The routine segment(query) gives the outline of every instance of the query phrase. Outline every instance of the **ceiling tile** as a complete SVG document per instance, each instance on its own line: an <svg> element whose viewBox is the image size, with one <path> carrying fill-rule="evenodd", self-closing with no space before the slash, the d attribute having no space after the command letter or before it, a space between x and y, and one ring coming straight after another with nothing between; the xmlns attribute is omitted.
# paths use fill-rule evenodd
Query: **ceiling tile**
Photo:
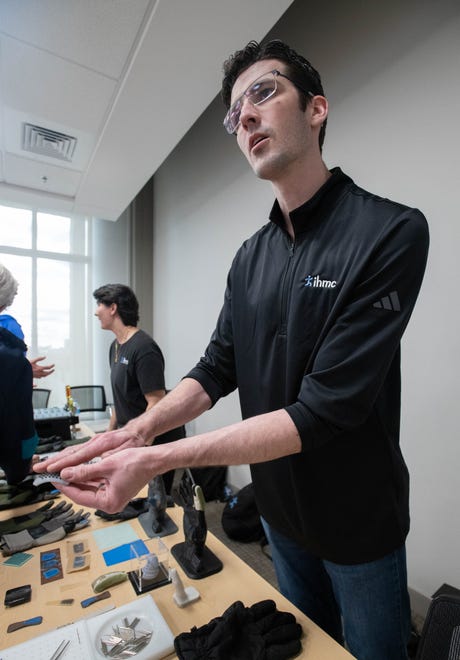
<svg viewBox="0 0 460 660"><path fill-rule="evenodd" d="M291 0L213 0L0 0L0 203L22 200L29 205L33 199L43 208L86 213L115 221L217 94L220 86L222 61L232 52L252 39L261 40L290 5ZM23 123L30 123L77 138L75 153L71 163L22 150Z"/></svg>
<svg viewBox="0 0 460 660"><path fill-rule="evenodd" d="M3 36L1 40L2 64L2 94L5 104L16 110L34 115L50 122L58 122L87 132L98 132L117 85L113 80L75 64L55 57L50 54Z"/></svg>
<svg viewBox="0 0 460 660"><path fill-rule="evenodd" d="M70 61L116 79L120 77L127 58L143 20L148 6L155 3L148 0L8 0L0 0L0 31L26 43Z"/></svg>
<svg viewBox="0 0 460 660"><path fill-rule="evenodd" d="M7 153L4 158L5 164L5 183L20 186L25 186L39 191L43 193L56 193L62 195L75 196L81 177L81 173L76 171L53 165L46 163L38 163L37 161Z"/></svg>

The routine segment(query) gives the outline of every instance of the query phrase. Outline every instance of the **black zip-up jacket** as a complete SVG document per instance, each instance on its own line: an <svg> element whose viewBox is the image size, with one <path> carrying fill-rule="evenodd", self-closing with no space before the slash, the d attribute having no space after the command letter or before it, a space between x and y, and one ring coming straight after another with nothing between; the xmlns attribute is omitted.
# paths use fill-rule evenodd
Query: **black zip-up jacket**
<svg viewBox="0 0 460 660"><path fill-rule="evenodd" d="M344 564L362 563L380 558L403 544L409 529L409 476L399 445L400 403L400 341L416 301L426 265L429 240L426 220L419 211L371 194L358 187L337 167L325 185L308 201L290 214L295 233L294 243L289 236L276 200L268 223L242 245L231 265L223 308L204 357L187 376L198 380L214 402L238 387L243 419L284 408L294 421L303 444L301 453L250 466L260 513L269 524L321 558Z"/></svg>
<svg viewBox="0 0 460 660"><path fill-rule="evenodd" d="M38 438L34 425L32 398L33 379L32 372L32 366L25 356L27 348L24 342L5 328L0 327L0 466L3 470L8 484L16 484L23 480L30 472L31 459L38 443Z"/></svg>

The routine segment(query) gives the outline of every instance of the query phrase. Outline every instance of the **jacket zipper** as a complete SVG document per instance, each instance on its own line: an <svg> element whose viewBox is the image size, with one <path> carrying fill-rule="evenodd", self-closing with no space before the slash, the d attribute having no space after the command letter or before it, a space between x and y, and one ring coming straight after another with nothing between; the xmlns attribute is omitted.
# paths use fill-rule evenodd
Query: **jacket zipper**
<svg viewBox="0 0 460 660"><path fill-rule="evenodd" d="M289 242L288 251L288 258L284 272L282 282L281 309L279 335L282 336L286 336L287 332L288 309L290 301L291 281L290 275L292 268L294 252L295 252L295 240Z"/></svg>

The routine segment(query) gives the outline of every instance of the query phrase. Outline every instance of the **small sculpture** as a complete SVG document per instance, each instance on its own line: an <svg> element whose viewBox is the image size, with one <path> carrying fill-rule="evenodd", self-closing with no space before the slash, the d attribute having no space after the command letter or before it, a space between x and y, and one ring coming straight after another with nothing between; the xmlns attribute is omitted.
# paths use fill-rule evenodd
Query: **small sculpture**
<svg viewBox="0 0 460 660"><path fill-rule="evenodd" d="M172 568L169 573L170 580L175 586L175 591L173 595L173 598L178 607L184 607L189 604L199 599L200 595L198 591L193 587L184 588L183 584L179 575L178 574L176 569Z"/></svg>
<svg viewBox="0 0 460 660"><path fill-rule="evenodd" d="M148 485L147 504L147 511L141 514L138 518L139 522L148 536L152 538L155 536L166 536L174 533L178 531L178 527L166 512L167 504L167 498L163 479L162 475L158 475L149 481Z"/></svg>
<svg viewBox="0 0 460 660"><path fill-rule="evenodd" d="M160 569L159 565L159 561L157 555L153 553L150 553L147 558L147 561L145 565L142 569L142 580L152 580L156 578L158 574Z"/></svg>
<svg viewBox="0 0 460 660"><path fill-rule="evenodd" d="M222 570L223 564L205 544L207 535L207 527L205 515L205 499L201 487L195 483L190 469L186 468L183 474L176 494L179 504L184 508L183 521L183 527L185 542L177 544L171 548L171 552L188 577L195 579L202 578Z"/></svg>

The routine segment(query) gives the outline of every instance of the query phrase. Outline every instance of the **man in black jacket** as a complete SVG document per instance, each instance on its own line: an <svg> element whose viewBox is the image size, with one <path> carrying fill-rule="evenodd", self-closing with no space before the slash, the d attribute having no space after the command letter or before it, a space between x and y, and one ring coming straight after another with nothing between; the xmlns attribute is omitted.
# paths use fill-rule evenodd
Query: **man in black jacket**
<svg viewBox="0 0 460 660"><path fill-rule="evenodd" d="M62 490L81 504L116 510L155 474L180 466L250 464L257 502L271 547L281 591L339 642L343 640L360 660L404 660L410 628L410 609L407 588L405 542L409 527L407 469L399 447L400 385L400 341L416 300L423 276L428 248L428 228L421 212L370 194L357 186L338 168L329 171L321 156L328 109L320 78L310 63L280 41L261 47L253 41L228 60L224 66L223 98L228 110L224 123L258 177L271 181L276 198L268 223L243 244L232 263L222 312L203 358L181 383L150 412L129 424L122 433L101 436L81 450L50 464L50 469L63 469L64 478L74 483ZM194 418L237 387L244 421L200 436L140 451L136 447L151 443L156 435ZM80 464L92 456L115 448L121 450L95 465Z"/></svg>

